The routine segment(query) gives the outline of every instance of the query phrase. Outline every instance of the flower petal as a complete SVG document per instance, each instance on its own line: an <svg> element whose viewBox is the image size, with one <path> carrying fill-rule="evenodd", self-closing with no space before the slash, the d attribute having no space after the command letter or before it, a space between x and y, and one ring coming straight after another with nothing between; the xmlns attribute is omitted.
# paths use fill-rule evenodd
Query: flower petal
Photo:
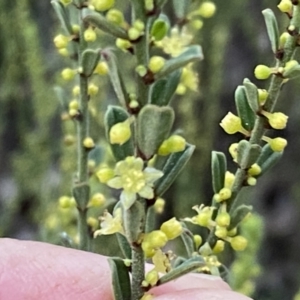
<svg viewBox="0 0 300 300"><path fill-rule="evenodd" d="M128 210L133 204L136 200L136 193L134 193L123 190L120 196L120 201L121 201L123 205L125 210Z"/></svg>
<svg viewBox="0 0 300 300"><path fill-rule="evenodd" d="M116 176L118 177L115 177L111 179L107 182L107 185L112 188L119 189L121 189L123 185L123 183L120 176Z"/></svg>
<svg viewBox="0 0 300 300"><path fill-rule="evenodd" d="M147 186L146 186L137 193L142 197L148 199L152 199L154 196L153 187L152 189L149 185Z"/></svg>
<svg viewBox="0 0 300 300"><path fill-rule="evenodd" d="M160 171L154 168L148 167L146 169L145 167L144 174L146 182L151 184L155 182L155 181L163 176L163 172Z"/></svg>

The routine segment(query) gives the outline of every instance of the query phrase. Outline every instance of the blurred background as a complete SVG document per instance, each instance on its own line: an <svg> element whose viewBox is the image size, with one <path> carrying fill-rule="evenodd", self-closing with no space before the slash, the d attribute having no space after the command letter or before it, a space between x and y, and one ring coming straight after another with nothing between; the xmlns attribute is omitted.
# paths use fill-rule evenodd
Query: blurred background
<svg viewBox="0 0 300 300"><path fill-rule="evenodd" d="M60 32L60 27L49 1L18 0L17 4L10 0L0 0L0 203L0 235L4 237L39 240L60 244L60 232L67 231L72 237L76 230L76 212L66 213L59 211L58 198L63 195L70 195L72 176L75 170L74 124L61 121L66 108L63 99L72 95L69 86L61 82L59 72L70 63L58 54L53 44L53 37ZM288 23L288 18L279 13L276 0L214 0L218 10L212 19L206 19L194 42L202 44L205 60L196 66L199 76L198 92L188 91L182 96L176 96L172 102L178 114L176 128L180 129L188 141L196 145L196 150L188 165L165 197L167 211L158 218L162 221L174 215L179 218L193 215L192 206L210 202L212 195L210 172L210 160L211 150L226 152L230 144L239 140L239 135L227 136L217 124L228 111L236 112L234 105L234 91L246 76L261 88L268 88L268 82L256 82L253 75L254 66L261 63L271 66L274 62L261 11L266 8L272 8L278 17L282 33ZM298 78L283 87L277 110L289 115L288 127L282 133L288 140L289 144L281 161L258 182L256 187L243 193L244 200L253 205L258 215L255 224L248 230L253 238L254 263L259 269L251 280L245 275L245 282L232 281L236 288L259 300L294 299L300 286L300 184L300 103L300 86ZM95 98L95 108L92 134L104 150L102 118L105 109L113 93L106 77L97 83L101 90ZM232 269L241 277L250 258L241 256L236 258L240 263L240 271L238 266ZM68 96L57 97L54 86L62 86ZM230 265L234 257L229 252L224 259ZM233 173L236 167L229 162L229 168ZM95 184L94 189L107 192Z"/></svg>

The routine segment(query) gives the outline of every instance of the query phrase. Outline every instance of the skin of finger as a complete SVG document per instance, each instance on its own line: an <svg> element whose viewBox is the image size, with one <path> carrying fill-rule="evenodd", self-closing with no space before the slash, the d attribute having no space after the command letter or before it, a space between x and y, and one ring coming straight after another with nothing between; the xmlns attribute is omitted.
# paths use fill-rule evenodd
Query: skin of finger
<svg viewBox="0 0 300 300"><path fill-rule="evenodd" d="M0 299L19 299L70 300L93 299L112 300L111 277L107 258L100 255L43 243L38 242L11 240L13 239L0 239ZM197 293L203 289L211 291L211 293L216 294L223 291L229 290L228 286L218 278L210 276L191 274L182 277L177 280L151 290L152 294L159 295L169 293L176 292L184 290L184 294L190 289L194 290L197 286ZM163 299L173 299L167 296ZM235 298L242 300L247 298Z"/></svg>

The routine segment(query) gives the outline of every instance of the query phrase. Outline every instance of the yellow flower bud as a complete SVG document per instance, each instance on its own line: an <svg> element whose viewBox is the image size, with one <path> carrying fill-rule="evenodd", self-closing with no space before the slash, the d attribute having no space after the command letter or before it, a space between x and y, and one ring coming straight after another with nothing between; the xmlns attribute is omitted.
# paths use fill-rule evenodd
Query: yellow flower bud
<svg viewBox="0 0 300 300"><path fill-rule="evenodd" d="M155 286L159 279L159 275L158 272L154 269L150 271L146 274L145 279L145 280L149 285L154 286Z"/></svg>
<svg viewBox="0 0 300 300"><path fill-rule="evenodd" d="M98 63L94 71L94 73L101 75L105 75L108 74L109 71L107 63L104 61L102 61Z"/></svg>
<svg viewBox="0 0 300 300"><path fill-rule="evenodd" d="M119 10L115 9L110 9L107 13L106 15L106 19L111 22L120 26L124 23L124 17L123 13Z"/></svg>
<svg viewBox="0 0 300 300"><path fill-rule="evenodd" d="M217 214L216 220L215 220L218 226L225 227L229 226L231 218L230 217L229 213L225 212L224 212Z"/></svg>
<svg viewBox="0 0 300 300"><path fill-rule="evenodd" d="M69 105L69 109L71 109L78 110L79 106L79 102L77 100L73 100L71 101L70 101Z"/></svg>
<svg viewBox="0 0 300 300"><path fill-rule="evenodd" d="M163 212L165 205L165 200L161 198L157 198L157 200L156 200L154 205L154 209L156 213L161 214Z"/></svg>
<svg viewBox="0 0 300 300"><path fill-rule="evenodd" d="M58 50L58 53L63 56L65 57L69 56L69 52L67 48L62 48Z"/></svg>
<svg viewBox="0 0 300 300"><path fill-rule="evenodd" d="M87 42L93 42L95 41L97 37L96 33L93 28L90 27L84 31L84 40Z"/></svg>
<svg viewBox="0 0 300 300"><path fill-rule="evenodd" d="M220 193L218 193L220 197L220 201L226 200L230 198L232 194L231 189L227 188L223 188L218 192Z"/></svg>
<svg viewBox="0 0 300 300"><path fill-rule="evenodd" d="M165 140L161 145L158 150L158 155L165 156L169 155L170 153L168 144L168 140Z"/></svg>
<svg viewBox="0 0 300 300"><path fill-rule="evenodd" d="M76 206L76 203L74 198L72 197L65 196L61 196L59 199L59 207L64 209L68 209Z"/></svg>
<svg viewBox="0 0 300 300"><path fill-rule="evenodd" d="M256 67L254 71L254 74L256 78L261 80L268 79L269 77L272 73L271 69L268 67L264 65L260 65L256 66Z"/></svg>
<svg viewBox="0 0 300 300"><path fill-rule="evenodd" d="M109 132L110 143L113 144L117 144L122 145L128 141L130 139L131 135L130 123L129 120L126 120L126 121L118 123L112 126Z"/></svg>
<svg viewBox="0 0 300 300"><path fill-rule="evenodd" d="M226 227L216 226L215 235L219 238L223 239L227 237L227 231Z"/></svg>
<svg viewBox="0 0 300 300"><path fill-rule="evenodd" d="M75 76L77 72L75 70L68 68L64 69L61 73L61 75L63 79L68 81L74 79Z"/></svg>
<svg viewBox="0 0 300 300"><path fill-rule="evenodd" d="M241 251L245 250L245 247L246 249L248 243L247 239L242 236L236 236L232 238L231 239L230 243L232 248L236 251Z"/></svg>
<svg viewBox="0 0 300 300"><path fill-rule="evenodd" d="M168 138L167 142L170 153L179 152L183 151L185 149L186 145L186 141L182 136L176 135L172 135L172 136Z"/></svg>
<svg viewBox="0 0 300 300"><path fill-rule="evenodd" d="M76 143L76 139L73 135L67 134L69 135L64 136L64 143L66 146L70 146L74 145L75 141Z"/></svg>
<svg viewBox="0 0 300 300"><path fill-rule="evenodd" d="M268 113L270 112L262 111L262 113L268 120L271 127L278 130L283 129L285 128L287 124L288 116L280 112Z"/></svg>
<svg viewBox="0 0 300 300"><path fill-rule="evenodd" d="M263 89L258 89L258 99L260 104L263 105L267 99L268 95L268 94L267 90Z"/></svg>
<svg viewBox="0 0 300 300"><path fill-rule="evenodd" d="M206 227L207 227L211 224L210 223L212 216L213 211L210 207L206 207L202 209L195 218L196 223L201 226Z"/></svg>
<svg viewBox="0 0 300 300"><path fill-rule="evenodd" d="M88 205L90 206L88 207L98 207L102 206L105 202L106 201L105 196L101 193L98 193L94 194L90 200Z"/></svg>
<svg viewBox="0 0 300 300"><path fill-rule="evenodd" d="M279 137L276 138L272 139L271 138L268 142L271 148L274 152L282 152L285 148L287 145L287 140L283 138Z"/></svg>
<svg viewBox="0 0 300 300"><path fill-rule="evenodd" d="M290 35L289 33L285 31L286 32L282 33L279 39L279 48L282 49L283 49L287 40Z"/></svg>
<svg viewBox="0 0 300 300"><path fill-rule="evenodd" d="M71 2L72 4L72 0L60 0L61 3L65 5L65 6L70 4Z"/></svg>
<svg viewBox="0 0 300 300"><path fill-rule="evenodd" d="M161 225L160 230L165 233L169 241L170 240L174 239L179 236L180 236L183 230L182 226L180 222L176 220L175 216L174 218L171 219L165 222Z"/></svg>
<svg viewBox="0 0 300 300"><path fill-rule="evenodd" d="M145 2L145 7L146 11L149 11L150 12L154 10L154 0L144 0Z"/></svg>
<svg viewBox="0 0 300 300"><path fill-rule="evenodd" d="M89 217L87 220L87 224L93 229L91 230L95 230L97 229L99 225L99 221L95 218L93 217Z"/></svg>
<svg viewBox="0 0 300 300"><path fill-rule="evenodd" d="M238 143L234 143L232 144L231 144L229 148L229 152L231 155L234 161L237 159L237 153Z"/></svg>
<svg viewBox="0 0 300 300"><path fill-rule="evenodd" d="M83 146L87 149L91 149L95 147L95 144L92 138L90 137L86 137L83 141Z"/></svg>
<svg viewBox="0 0 300 300"><path fill-rule="evenodd" d="M60 34L56 36L53 41L54 41L55 47L59 49L66 48L68 44L69 40L69 38L68 37L61 34Z"/></svg>
<svg viewBox="0 0 300 300"><path fill-rule="evenodd" d="M156 73L157 73L164 67L165 63L165 59L163 57L159 56L154 56L150 58L148 66L149 70L155 74Z"/></svg>
<svg viewBox="0 0 300 300"><path fill-rule="evenodd" d="M145 25L141 20L137 19L133 24L133 27L140 31L140 32L144 31L145 27Z"/></svg>
<svg viewBox="0 0 300 300"><path fill-rule="evenodd" d="M232 237L236 235L237 233L237 228L236 227L234 228L229 231L228 232L228 236Z"/></svg>
<svg viewBox="0 0 300 300"><path fill-rule="evenodd" d="M289 0L281 0L281 1L277 6L281 12L286 13L290 13L292 10L293 6L291 1Z"/></svg>
<svg viewBox="0 0 300 300"><path fill-rule="evenodd" d="M227 188L231 189L235 179L235 175L232 173L228 171L225 172L224 187Z"/></svg>
<svg viewBox="0 0 300 300"><path fill-rule="evenodd" d="M92 0L92 5L94 6L95 10L100 11L104 11L108 10L114 6L115 2L115 0Z"/></svg>
<svg viewBox="0 0 300 300"><path fill-rule="evenodd" d="M97 177L101 183L105 183L107 182L114 177L115 173L114 175L114 170L110 168L106 167L104 167L100 169L96 174Z"/></svg>
<svg viewBox="0 0 300 300"><path fill-rule="evenodd" d="M216 244L215 245L212 250L213 250L214 255L215 254L218 254L224 251L225 246L225 242L221 240L217 240Z"/></svg>
<svg viewBox="0 0 300 300"><path fill-rule="evenodd" d="M72 31L74 34L78 34L80 31L80 26L77 24L72 24Z"/></svg>
<svg viewBox="0 0 300 300"><path fill-rule="evenodd" d="M192 20L190 24L191 24L191 25L194 29L199 30L203 27L203 23L204 24L202 20L196 19L197 20Z"/></svg>
<svg viewBox="0 0 300 300"><path fill-rule="evenodd" d="M79 85L77 85L73 87L72 93L74 96L78 96L80 93L80 89Z"/></svg>
<svg viewBox="0 0 300 300"><path fill-rule="evenodd" d="M214 3L210 1L207 1L202 3L198 11L199 14L204 18L208 18L212 17L215 13L216 9L216 7Z"/></svg>
<svg viewBox="0 0 300 300"><path fill-rule="evenodd" d="M88 95L93 96L97 95L97 94L99 90L99 88L94 84L92 83L88 85Z"/></svg>
<svg viewBox="0 0 300 300"><path fill-rule="evenodd" d="M155 230L145 235L144 239L142 243L142 247L144 250L144 246L146 248L150 248L150 247L154 249L161 248L165 246L168 240L168 239L165 233L160 230Z"/></svg>
<svg viewBox="0 0 300 300"><path fill-rule="evenodd" d="M70 108L68 112L70 117L73 118L77 117L79 114L78 109L76 109Z"/></svg>
<svg viewBox="0 0 300 300"><path fill-rule="evenodd" d="M234 134L241 131L243 129L242 125L241 120L238 116L235 115L230 112L228 112L228 113L221 121L220 125L224 130L226 133L230 134Z"/></svg>
<svg viewBox="0 0 300 300"><path fill-rule="evenodd" d="M257 179L253 177L251 177L251 176L247 178L247 184L250 186L255 186L257 182Z"/></svg>
<svg viewBox="0 0 300 300"><path fill-rule="evenodd" d="M130 41L128 40L123 39L119 38L117 38L116 41L116 46L120 49L126 52L128 49L132 48L132 45Z"/></svg>
<svg viewBox="0 0 300 300"><path fill-rule="evenodd" d="M252 176L256 176L260 174L261 172L261 167L256 163L252 165L248 171L248 174Z"/></svg>
<svg viewBox="0 0 300 300"><path fill-rule="evenodd" d="M298 61L296 60L291 60L286 63L284 68L285 70L286 71L294 67L299 65Z"/></svg>
<svg viewBox="0 0 300 300"><path fill-rule="evenodd" d="M131 27L128 31L128 36L131 41L134 41L138 39L143 33L134 27Z"/></svg>

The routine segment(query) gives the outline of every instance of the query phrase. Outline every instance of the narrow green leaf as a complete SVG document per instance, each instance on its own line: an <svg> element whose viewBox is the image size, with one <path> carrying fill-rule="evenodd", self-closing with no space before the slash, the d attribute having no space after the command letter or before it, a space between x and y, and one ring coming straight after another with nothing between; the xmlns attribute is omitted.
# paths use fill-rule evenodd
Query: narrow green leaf
<svg viewBox="0 0 300 300"><path fill-rule="evenodd" d="M237 162L243 170L244 169L248 169L250 166L256 162L261 152L261 147L257 144L252 144L249 142L245 140L241 140L238 145L237 152Z"/></svg>
<svg viewBox="0 0 300 300"><path fill-rule="evenodd" d="M186 148L183 152L172 153L167 159L162 170L163 174L164 173L163 177L158 180L155 184L155 192L157 196L162 196L164 193L171 185L172 184L191 157L195 148L195 146L193 145L187 144Z"/></svg>
<svg viewBox="0 0 300 300"><path fill-rule="evenodd" d="M244 85L246 90L246 94L249 106L255 114L259 111L260 107L259 106L258 93L256 85L255 86L252 82L244 81Z"/></svg>
<svg viewBox="0 0 300 300"><path fill-rule="evenodd" d="M165 78L159 80L155 82L152 89L151 102L153 104L160 106L164 106L169 104L178 86L182 72L182 70L180 69L173 72Z"/></svg>
<svg viewBox="0 0 300 300"><path fill-rule="evenodd" d="M122 122L128 119L129 116L127 112L122 108L118 106L109 106L106 112L104 119L105 128L106 132L107 139L109 142L109 130L110 132L111 127L117 123ZM133 138L130 138L127 142L122 145L114 144L110 144L111 149L116 160L117 161L123 160L128 156L133 156L134 154Z"/></svg>
<svg viewBox="0 0 300 300"><path fill-rule="evenodd" d="M227 170L227 162L225 154L221 152L213 151L212 152L211 164L212 176L212 182L214 193L218 193L224 186L225 174Z"/></svg>
<svg viewBox="0 0 300 300"><path fill-rule="evenodd" d="M130 278L129 274L128 269L125 265L123 260L117 257L109 257L108 260L112 274L112 282L114 297L115 300L120 300L131 299L131 287Z"/></svg>
<svg viewBox="0 0 300 300"><path fill-rule="evenodd" d="M173 0L173 7L175 14L177 18L177 19L181 20L185 19L188 12L189 7L191 3L191 0L184 0L186 1L180 0Z"/></svg>
<svg viewBox="0 0 300 300"><path fill-rule="evenodd" d="M199 268L203 267L207 264L201 256L197 256L189 259L184 262L178 266L179 267L173 269L168 273L161 277L157 283L158 286L166 283L170 281L174 280Z"/></svg>
<svg viewBox="0 0 300 300"><path fill-rule="evenodd" d="M182 223L183 228L184 228L182 233L180 236L185 247L186 253L187 253L187 257L192 257L193 253L196 251L195 246L194 240L192 232L188 229L184 223Z"/></svg>
<svg viewBox="0 0 300 300"><path fill-rule="evenodd" d="M167 2L167 0L154 0L155 4L155 8L156 7L160 9L164 8L163 7Z"/></svg>
<svg viewBox="0 0 300 300"><path fill-rule="evenodd" d="M131 248L126 238L123 234L119 233L116 233L117 238L119 246L122 252L122 253L126 259L131 259Z"/></svg>
<svg viewBox="0 0 300 300"><path fill-rule="evenodd" d="M124 82L119 69L117 65L117 59L115 55L110 51L106 49L101 52L101 53L104 59L107 63L109 68L109 74L112 85L119 101L122 106L126 107L126 103L130 103L129 95L126 90Z"/></svg>
<svg viewBox="0 0 300 300"><path fill-rule="evenodd" d="M255 122L255 115L249 105L246 94L246 90L244 86L238 86L235 92L235 102L238 114L241 119L242 125L246 130L250 131L253 129Z"/></svg>
<svg viewBox="0 0 300 300"><path fill-rule="evenodd" d="M79 183L81 184L77 184L73 187L72 192L73 196L75 199L78 207L83 210L86 209L87 204L86 199L87 201L89 200L90 192L90 186L86 183Z"/></svg>
<svg viewBox="0 0 300 300"><path fill-rule="evenodd" d="M262 11L262 15L263 14L265 20L267 31L271 45L272 50L275 55L279 47L279 31L276 17L271 9L266 9Z"/></svg>
<svg viewBox="0 0 300 300"><path fill-rule="evenodd" d="M175 258L173 262L172 260L172 266L174 269L178 267L184 263L186 260L187 262L187 258L186 258L179 256Z"/></svg>
<svg viewBox="0 0 300 300"><path fill-rule="evenodd" d="M259 157L256 162L261 168L261 173L256 177L260 177L261 176L279 161L283 154L283 152L275 152L270 148L269 144L266 144L262 149L262 151Z"/></svg>
<svg viewBox="0 0 300 300"><path fill-rule="evenodd" d="M154 206L152 206L148 208L146 217L145 232L146 233L148 233L156 229L156 218L157 214L154 208Z"/></svg>
<svg viewBox="0 0 300 300"><path fill-rule="evenodd" d="M192 62L199 61L203 59L203 57L202 48L198 45L192 45L187 48L183 53L176 57L169 59L165 64L161 71L159 71L156 75L155 73L155 78L156 80L166 76L174 71L183 67Z"/></svg>
<svg viewBox="0 0 300 300"><path fill-rule="evenodd" d="M98 13L92 13L84 17L84 22L88 23L117 38L125 39L129 39L127 33L124 29L117 25L113 23L108 21L105 17Z"/></svg>
<svg viewBox="0 0 300 300"><path fill-rule="evenodd" d="M51 3L55 11L63 29L67 35L72 34L72 27L71 25L69 16L65 7L61 2L54 0L50 2Z"/></svg>
<svg viewBox="0 0 300 300"><path fill-rule="evenodd" d="M235 209L234 210L230 215L231 215L231 219L230 224L228 227L228 230L231 230L237 227L248 214L249 213L251 213L253 208L252 206L245 205L241 205Z"/></svg>
<svg viewBox="0 0 300 300"><path fill-rule="evenodd" d="M82 54L81 60L82 74L86 77L90 77L93 73L99 61L100 57L100 52L99 48L98 50L86 49Z"/></svg>
<svg viewBox="0 0 300 300"><path fill-rule="evenodd" d="M172 127L174 120L174 110L170 107L167 106L161 107L155 105L149 104L143 107L139 113L137 121L138 125L137 134L139 149L147 160L155 154L162 143L168 136Z"/></svg>

